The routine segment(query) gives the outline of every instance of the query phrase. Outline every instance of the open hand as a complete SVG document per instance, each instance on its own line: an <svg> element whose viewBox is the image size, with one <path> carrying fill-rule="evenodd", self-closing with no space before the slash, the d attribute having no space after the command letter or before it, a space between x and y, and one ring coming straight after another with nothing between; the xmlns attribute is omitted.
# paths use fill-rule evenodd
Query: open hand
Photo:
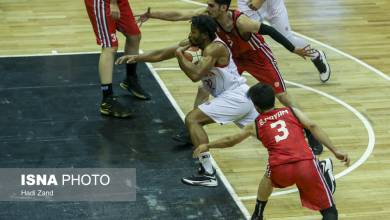
<svg viewBox="0 0 390 220"><path fill-rule="evenodd" d="M293 52L298 55L302 57L304 59L306 59L306 57L312 57L316 52L315 50L310 47L310 45L308 45L303 48L295 48Z"/></svg>
<svg viewBox="0 0 390 220"><path fill-rule="evenodd" d="M348 154L341 152L337 151L333 154L335 154L336 158L340 160L340 161L344 163L345 166L349 166L350 164L350 159L348 155Z"/></svg>
<svg viewBox="0 0 390 220"><path fill-rule="evenodd" d="M137 22L138 26L141 27L143 23L147 21L150 17L150 11L151 9L152 8L148 7L146 12L142 14L136 15L135 15Z"/></svg>
<svg viewBox="0 0 390 220"><path fill-rule="evenodd" d="M136 60L136 58L139 56L137 55L125 55L120 57L115 61L115 63L116 65L121 64L126 64L124 63L129 64L138 62Z"/></svg>

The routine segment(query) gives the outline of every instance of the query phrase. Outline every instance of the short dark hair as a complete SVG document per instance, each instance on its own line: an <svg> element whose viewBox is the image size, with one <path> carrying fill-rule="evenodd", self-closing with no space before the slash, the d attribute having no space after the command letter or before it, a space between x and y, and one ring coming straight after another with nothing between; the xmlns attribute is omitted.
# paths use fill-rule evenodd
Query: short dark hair
<svg viewBox="0 0 390 220"><path fill-rule="evenodd" d="M220 5L227 5L227 9L229 9L231 2L231 0L215 0L216 3Z"/></svg>
<svg viewBox="0 0 390 220"><path fill-rule="evenodd" d="M200 33L207 34L207 35L211 41L215 39L216 37L217 25L213 18L207 15L198 15L200 16L196 16L192 17L191 22L194 27L200 31Z"/></svg>
<svg viewBox="0 0 390 220"><path fill-rule="evenodd" d="M273 89L270 85L258 83L250 88L247 93L247 95L252 101L256 107L263 111L266 110L273 108L275 105L275 93Z"/></svg>

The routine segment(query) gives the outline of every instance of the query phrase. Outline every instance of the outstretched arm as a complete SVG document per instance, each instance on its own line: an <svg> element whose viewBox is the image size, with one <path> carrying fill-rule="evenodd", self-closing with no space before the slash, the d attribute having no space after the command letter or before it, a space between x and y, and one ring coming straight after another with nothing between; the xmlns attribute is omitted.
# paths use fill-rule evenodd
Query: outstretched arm
<svg viewBox="0 0 390 220"><path fill-rule="evenodd" d="M350 160L349 155L340 151L335 147L326 133L316 124L307 117L303 112L296 108L292 108L295 115L303 126L308 129L310 130L310 131L318 141L326 146L336 157L338 159L345 163L345 165L349 166Z"/></svg>
<svg viewBox="0 0 390 220"><path fill-rule="evenodd" d="M237 144L241 142L250 136L255 136L256 134L256 130L255 128L254 123L249 125L243 128L243 130L239 133L231 136L227 136L222 138L215 141L210 142L207 144L202 144L197 148L194 150L193 157L198 157L200 153L204 152L209 151L210 148L223 148L232 147Z"/></svg>
<svg viewBox="0 0 390 220"><path fill-rule="evenodd" d="M158 62L173 58L175 57L175 52L180 46L184 46L189 45L189 42L186 40L180 43L180 44L169 47L162 49L152 51L147 53L136 55L125 55L119 58L115 61L115 64L133 63L138 62Z"/></svg>
<svg viewBox="0 0 390 220"><path fill-rule="evenodd" d="M195 16L203 14L207 14L207 13L206 9L202 8L191 11L156 11L149 7L146 12L140 15L138 15L139 19L138 18L139 23L143 23L147 21L150 18L163 20L170 21L184 21L189 20L194 16Z"/></svg>
<svg viewBox="0 0 390 220"><path fill-rule="evenodd" d="M268 35L273 39L282 45L288 50L291 52L295 53L303 58L307 57L311 57L314 52L312 50L311 51L309 46L302 48L295 48L295 47L290 41L274 28L258 21L251 19L245 15L241 15L238 19L237 22L237 26L241 33L249 32L250 33L259 33L263 35Z"/></svg>

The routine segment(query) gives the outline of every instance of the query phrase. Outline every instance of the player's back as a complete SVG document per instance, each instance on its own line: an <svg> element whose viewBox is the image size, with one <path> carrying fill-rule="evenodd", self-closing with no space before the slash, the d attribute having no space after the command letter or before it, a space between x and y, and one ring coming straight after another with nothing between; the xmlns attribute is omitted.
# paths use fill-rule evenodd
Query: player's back
<svg viewBox="0 0 390 220"><path fill-rule="evenodd" d="M256 119L257 137L267 149L269 154L269 162L270 166L274 166L303 160L313 159L314 157L312 151L308 145L305 138L303 128L302 126L290 108L284 107L260 114Z"/></svg>

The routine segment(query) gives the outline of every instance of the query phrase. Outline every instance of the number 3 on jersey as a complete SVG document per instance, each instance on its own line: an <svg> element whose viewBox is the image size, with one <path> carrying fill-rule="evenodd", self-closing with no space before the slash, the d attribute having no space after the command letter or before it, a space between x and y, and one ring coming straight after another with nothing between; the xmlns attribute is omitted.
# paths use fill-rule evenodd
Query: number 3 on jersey
<svg viewBox="0 0 390 220"><path fill-rule="evenodd" d="M278 142L287 139L289 132L286 127L286 124L284 120L279 120L271 124L270 125L271 128L277 128L277 130L279 133L278 135L274 137L276 142Z"/></svg>

